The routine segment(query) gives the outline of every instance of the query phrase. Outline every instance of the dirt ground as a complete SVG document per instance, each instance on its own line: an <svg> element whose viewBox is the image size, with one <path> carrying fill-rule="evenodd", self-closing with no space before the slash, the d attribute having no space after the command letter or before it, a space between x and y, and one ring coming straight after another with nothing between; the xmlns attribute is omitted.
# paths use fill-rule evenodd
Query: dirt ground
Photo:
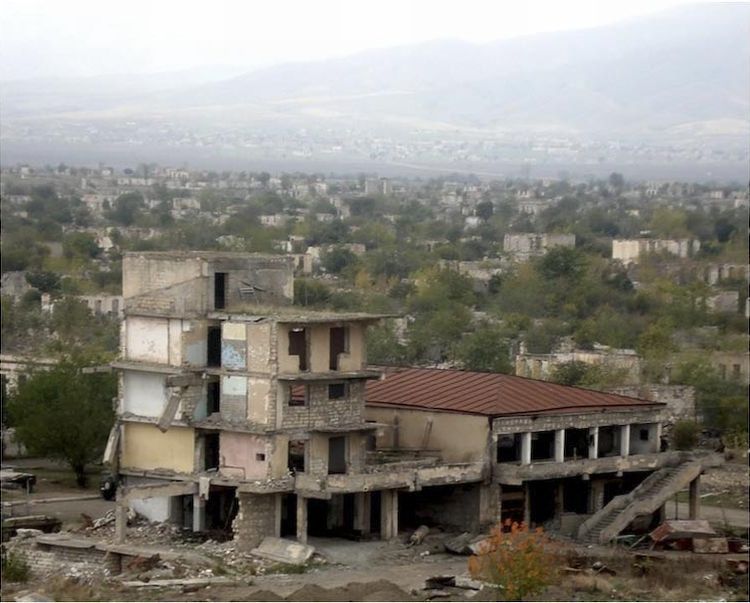
<svg viewBox="0 0 750 603"><path fill-rule="evenodd" d="M1 600L10 601L24 591L38 592L60 601L82 600L173 601L422 601L426 600L473 601L502 600L502 594L494 589L473 590L449 588L437 593L425 589L425 580L437 576L467 576L467 558L446 554L442 543L448 535L433 531L423 544L411 548L405 544L408 534L393 542L355 542L338 539L310 539L320 557L301 573L288 573L288 569L254 565L235 553L232 542L181 543L174 527L137 522L129 528L129 539L138 545L159 547L210 560L208 565L187 575L216 575L235 581L230 585L125 588L121 576L108 576L95 568L71 567L43 576L34 576L26 583L2 582ZM729 565L727 555L664 554L663 558L638 559L634 553L610 547L582 547L563 541L564 554L550 571L555 576L552 584L532 600L566 601L695 600L748 601L747 574L736 574ZM110 541L113 535L112 524L93 531L81 530L81 512L94 518L103 517L114 505L98 497L98 474L94 474L88 490L77 489L68 470L53 463L26 460L8 463L37 474L38 489L26 499L25 493L3 491L3 503L25 501L12 509L17 516L27 509L60 517L76 535ZM735 463L712 478L702 478L702 494L728 489L731 497L746 495L747 465ZM706 504L713 498L702 498L703 515L713 522L711 513L721 513L715 523L728 516L739 525L747 524L747 511L741 508L727 509ZM90 497L83 500L43 503L37 501L70 497ZM593 571L595 561L606 565L607 572ZM136 574L125 579L141 579ZM678 506L682 517L686 509Z"/></svg>
<svg viewBox="0 0 750 603"><path fill-rule="evenodd" d="M82 513L94 518L102 516L115 507L114 503L101 498L99 491L100 471L92 470L89 474L89 485L82 489L76 485L73 474L66 465L48 459L12 459L2 463L3 468L10 466L15 468L19 471L32 473L38 478L31 494L27 494L24 490L2 490L3 514L14 516L44 514L56 517L63 522L63 529L77 527L82 521ZM55 499L71 499L69 501Z"/></svg>

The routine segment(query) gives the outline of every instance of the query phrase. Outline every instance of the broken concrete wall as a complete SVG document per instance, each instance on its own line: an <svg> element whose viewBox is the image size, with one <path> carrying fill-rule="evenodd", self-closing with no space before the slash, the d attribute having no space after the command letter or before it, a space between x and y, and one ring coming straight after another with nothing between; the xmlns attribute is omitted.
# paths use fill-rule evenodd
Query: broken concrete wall
<svg viewBox="0 0 750 603"><path fill-rule="evenodd" d="M403 409L398 409L368 405L365 409L365 419L392 426L378 431L376 443L377 448L404 448L422 450L436 450L444 462L471 462L482 461L485 456L489 432L489 421L484 417L465 414L422 411Z"/></svg>
<svg viewBox="0 0 750 603"><path fill-rule="evenodd" d="M125 322L125 343L124 358L127 360L154 363L167 364L171 366L181 366L183 358L183 330L191 328L186 324L183 328L183 321L179 319L158 318L135 316L129 316Z"/></svg>
<svg viewBox="0 0 750 603"><path fill-rule="evenodd" d="M280 499L278 494L255 494L239 492L238 497L239 509L233 524L233 529L237 548L246 551L258 546L265 536L279 536L280 522Z"/></svg>
<svg viewBox="0 0 750 603"><path fill-rule="evenodd" d="M247 380L247 419L251 422L266 425L272 424L274 418L272 392L276 390L272 385L271 379L250 377Z"/></svg>
<svg viewBox="0 0 750 603"><path fill-rule="evenodd" d="M167 432L161 432L155 424L125 423L122 431L120 464L123 469L134 469L147 470L164 469L182 473L192 473L194 469L194 430L190 428L172 426Z"/></svg>
<svg viewBox="0 0 750 603"><path fill-rule="evenodd" d="M220 436L220 453L221 461L220 470L221 474L237 479L260 479L268 477L270 442L266 437L250 434L225 431L221 431Z"/></svg>
<svg viewBox="0 0 750 603"><path fill-rule="evenodd" d="M621 395L629 396L667 404L663 414L665 422L674 423L680 420L689 420L693 421L699 419L695 403L695 391L692 386L659 384L647 384L649 385L627 386L608 389L607 391Z"/></svg>
<svg viewBox="0 0 750 603"><path fill-rule="evenodd" d="M247 340L246 327L245 323L225 322L221 324L222 332L221 367L227 370L232 370L243 371L247 369Z"/></svg>
<svg viewBox="0 0 750 603"><path fill-rule="evenodd" d="M654 423L638 424L632 424L630 428L630 440L629 445L631 454L647 454L659 452L660 448L660 433L659 426Z"/></svg>
<svg viewBox="0 0 750 603"><path fill-rule="evenodd" d="M347 352L339 355L339 371L355 371L362 370L366 361L365 340L365 326L358 323L337 323L333 322L326 324L301 325L282 324L278 325L277 334L278 364L280 373L299 373L299 356L289 354L289 333L294 328L306 328L307 335L308 371L313 372L330 372L330 331L332 327L340 326L348 328ZM335 321L335 315L332 315L332 321Z"/></svg>
<svg viewBox="0 0 750 603"><path fill-rule="evenodd" d="M167 375L160 373L152 373L137 371L124 371L123 375L122 400L122 412L140 416L156 418L160 417L167 403L168 391L166 385Z"/></svg>
<svg viewBox="0 0 750 603"><path fill-rule="evenodd" d="M123 297L127 299L148 292L157 290L203 276L203 263L199 258L180 255L131 253L125 252L123 256Z"/></svg>
<svg viewBox="0 0 750 603"><path fill-rule="evenodd" d="M226 307L231 308L241 304L254 303L272 305L287 305L293 300L293 258L282 255L277 256L254 254L225 254L203 254L208 260L208 270L210 278L216 273L226 273ZM210 296L213 304L213 290Z"/></svg>
<svg viewBox="0 0 750 603"><path fill-rule="evenodd" d="M235 423L242 423L246 422L248 417L247 402L248 398L247 391L248 380L246 376L238 376L224 375L221 379L221 394L220 413L223 420Z"/></svg>
<svg viewBox="0 0 750 603"><path fill-rule="evenodd" d="M251 372L269 373L271 368L271 337L272 325L266 322L264 323L250 323L246 325L247 357L247 370Z"/></svg>

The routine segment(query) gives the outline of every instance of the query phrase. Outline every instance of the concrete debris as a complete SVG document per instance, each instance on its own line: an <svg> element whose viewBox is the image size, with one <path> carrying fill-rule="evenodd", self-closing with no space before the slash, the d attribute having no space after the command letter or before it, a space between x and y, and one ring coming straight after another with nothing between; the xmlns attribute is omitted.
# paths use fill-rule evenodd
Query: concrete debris
<svg viewBox="0 0 750 603"><path fill-rule="evenodd" d="M314 547L289 540L273 537L265 537L258 548L252 549L251 553L257 556L275 561L297 565L302 565L309 561L315 551Z"/></svg>
<svg viewBox="0 0 750 603"><path fill-rule="evenodd" d="M90 526L92 530L96 530L106 525L111 524L115 522L115 513L113 509L101 517L93 521L92 525Z"/></svg>
<svg viewBox="0 0 750 603"><path fill-rule="evenodd" d="M33 538L40 535L44 533L42 530L33 528L17 528L16 531L16 537L20 539L24 539Z"/></svg>
<svg viewBox="0 0 750 603"><path fill-rule="evenodd" d="M141 588L148 587L152 588L169 587L173 587L177 586L190 589L192 587L198 588L213 585L232 585L237 582L229 577L206 577L186 579L184 578L171 579L151 580L146 581L138 580L122 581L122 586L128 588Z"/></svg>
<svg viewBox="0 0 750 603"><path fill-rule="evenodd" d="M446 540L445 539L444 545L445 549L450 553L458 555L470 555L474 553L471 547L472 543L477 539L477 535L465 532L457 536Z"/></svg>
<svg viewBox="0 0 750 603"><path fill-rule="evenodd" d="M56 600L45 595L35 592L22 591L16 595L14 600L17 602L53 602Z"/></svg>
<svg viewBox="0 0 750 603"><path fill-rule="evenodd" d="M459 575L455 577L455 587L470 590L480 590L485 586L482 582L474 579L469 576L465 575Z"/></svg>
<svg viewBox="0 0 750 603"><path fill-rule="evenodd" d="M413 532L411 536L409 541L408 546L412 546L421 544L429 533L430 530L428 526L421 525Z"/></svg>
<svg viewBox="0 0 750 603"><path fill-rule="evenodd" d="M597 561L592 564L591 569L597 574L605 574L615 576L616 572L601 562Z"/></svg>
<svg viewBox="0 0 750 603"><path fill-rule="evenodd" d="M692 542L693 550L696 553L723 554L728 552L728 542L726 538L720 537L714 538L694 538Z"/></svg>

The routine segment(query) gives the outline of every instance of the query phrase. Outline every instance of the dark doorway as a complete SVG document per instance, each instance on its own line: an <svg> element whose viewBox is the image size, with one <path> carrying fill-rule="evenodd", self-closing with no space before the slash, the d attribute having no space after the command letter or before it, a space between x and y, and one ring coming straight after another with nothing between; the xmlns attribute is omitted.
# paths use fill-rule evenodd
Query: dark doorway
<svg viewBox="0 0 750 603"><path fill-rule="evenodd" d="M370 516L370 534L380 534L381 530L381 519L382 497L381 491L375 491L371 493L370 504L371 513Z"/></svg>
<svg viewBox="0 0 750 603"><path fill-rule="evenodd" d="M216 272L214 276L214 309L224 309L226 306L226 289L227 273Z"/></svg>
<svg viewBox="0 0 750 603"><path fill-rule="evenodd" d="M299 369L303 371L308 370L307 353L307 336L306 329L302 328L292 328L289 333L289 343L288 354L298 356L299 358Z"/></svg>
<svg viewBox="0 0 750 603"><path fill-rule="evenodd" d="M584 481L579 478L571 478L563 480L563 511L580 514L584 514L588 513L588 506L590 495L590 481Z"/></svg>
<svg viewBox="0 0 750 603"><path fill-rule="evenodd" d="M293 494L282 494L281 517L281 537L296 537L297 527L297 495Z"/></svg>
<svg viewBox="0 0 750 603"><path fill-rule="evenodd" d="M528 489L530 500L530 523L535 524L541 524L553 518L555 514L557 482L552 480L529 482Z"/></svg>
<svg viewBox="0 0 750 603"><path fill-rule="evenodd" d="M339 355L348 351L348 328L344 327L334 327L330 329L330 351L329 366L330 370L339 370Z"/></svg>
<svg viewBox="0 0 750 603"><path fill-rule="evenodd" d="M221 366L221 344L222 340L221 335L221 326L209 326L207 330L207 366L212 367L217 367Z"/></svg>
<svg viewBox="0 0 750 603"><path fill-rule="evenodd" d="M342 474L346 473L346 438L342 436L329 438L329 449L328 474Z"/></svg>
<svg viewBox="0 0 750 603"><path fill-rule="evenodd" d="M308 499L308 535L313 536L335 536L352 539L359 539L361 535L353 530L354 520L354 494L333 494L330 500L314 499Z"/></svg>
<svg viewBox="0 0 750 603"><path fill-rule="evenodd" d="M220 383L219 379L212 379L206 382L207 392L207 414L209 415L220 412Z"/></svg>
<svg viewBox="0 0 750 603"><path fill-rule="evenodd" d="M204 436L205 448L205 459L204 470L218 469L220 462L219 433L209 433Z"/></svg>
<svg viewBox="0 0 750 603"><path fill-rule="evenodd" d="M209 496L205 506L206 520L206 528L211 534L212 538L219 541L232 539L232 523L238 511L238 502L236 496L236 489L231 487L211 486Z"/></svg>
<svg viewBox="0 0 750 603"><path fill-rule="evenodd" d="M501 523L507 520L521 523L524 519L524 507L525 495L523 486L516 486L502 485L500 497L501 515Z"/></svg>

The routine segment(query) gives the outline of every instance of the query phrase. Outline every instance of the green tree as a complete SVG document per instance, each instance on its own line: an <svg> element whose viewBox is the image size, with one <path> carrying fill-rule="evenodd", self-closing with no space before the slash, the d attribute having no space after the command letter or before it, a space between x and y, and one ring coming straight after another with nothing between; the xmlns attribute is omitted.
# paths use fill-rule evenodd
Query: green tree
<svg viewBox="0 0 750 603"><path fill-rule="evenodd" d="M464 336L456 352L456 358L464 368L470 370L511 374L513 370L509 355L509 341L503 330L497 327L485 324L480 326L475 332Z"/></svg>
<svg viewBox="0 0 750 603"><path fill-rule="evenodd" d="M340 247L336 247L323 254L321 261L323 268L328 272L334 274L339 274L346 269L356 264L358 260L357 256L353 252L348 249Z"/></svg>
<svg viewBox="0 0 750 603"><path fill-rule="evenodd" d="M140 209L144 207L144 201L142 195L137 192L130 192L119 196L114 203L114 207L109 217L116 222L125 226L129 226L134 223Z"/></svg>
<svg viewBox="0 0 750 603"><path fill-rule="evenodd" d="M115 376L107 373L86 374L81 369L96 363L98 359L79 355L63 358L59 364L50 370L33 372L25 382L21 383L8 402L8 414L20 440L32 455L60 459L66 462L75 473L77 484L84 488L86 484L86 466L101 457L114 417L112 401L117 389Z"/></svg>

